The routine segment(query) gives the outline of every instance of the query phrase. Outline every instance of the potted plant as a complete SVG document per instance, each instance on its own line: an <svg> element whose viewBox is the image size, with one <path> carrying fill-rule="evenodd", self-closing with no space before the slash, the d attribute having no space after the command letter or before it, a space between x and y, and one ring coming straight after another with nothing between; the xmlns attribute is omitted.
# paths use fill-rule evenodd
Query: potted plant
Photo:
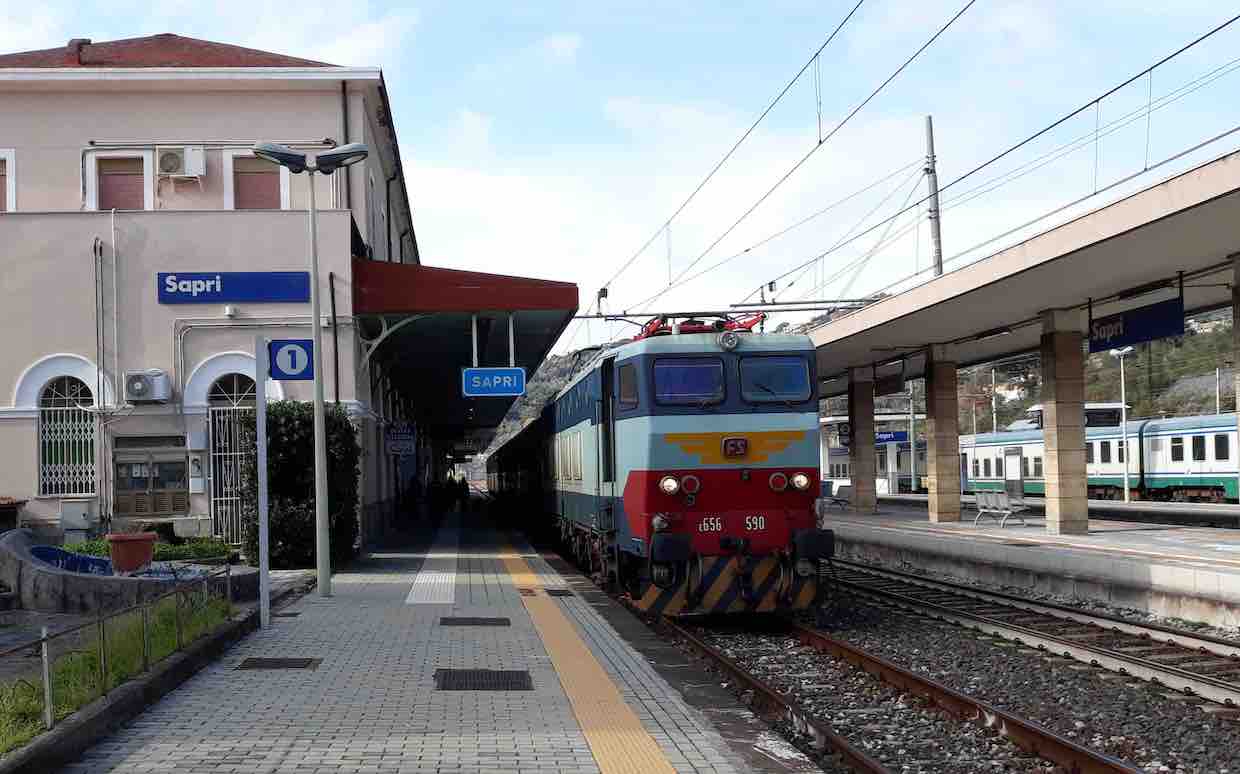
<svg viewBox="0 0 1240 774"><path fill-rule="evenodd" d="M153 559L154 546L157 536L155 532L124 533L113 533L106 535L114 573L119 574L130 574L149 566Z"/></svg>

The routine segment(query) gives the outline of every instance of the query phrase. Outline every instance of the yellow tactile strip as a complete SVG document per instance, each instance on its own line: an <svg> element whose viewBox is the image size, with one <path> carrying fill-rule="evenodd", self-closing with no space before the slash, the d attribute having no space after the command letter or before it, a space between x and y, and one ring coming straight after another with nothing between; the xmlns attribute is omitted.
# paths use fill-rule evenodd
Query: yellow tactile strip
<svg viewBox="0 0 1240 774"><path fill-rule="evenodd" d="M541 592L533 596L523 596L522 601L547 650L580 725L602 774L676 774L656 741L646 732L637 716L624 700L620 692L553 599ZM509 549L501 557L515 587L541 590L540 580L521 556Z"/></svg>

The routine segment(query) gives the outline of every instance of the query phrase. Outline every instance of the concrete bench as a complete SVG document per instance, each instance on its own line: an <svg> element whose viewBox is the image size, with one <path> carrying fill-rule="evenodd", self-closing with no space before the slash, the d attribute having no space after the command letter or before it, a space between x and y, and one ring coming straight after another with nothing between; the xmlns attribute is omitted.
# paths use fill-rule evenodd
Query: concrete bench
<svg viewBox="0 0 1240 774"><path fill-rule="evenodd" d="M1028 526L1022 513L1028 510L1028 506L1018 502L1013 502L1007 492L990 492L980 491L975 493L977 512L974 522L974 526L978 526L982 518L987 516L999 522L1001 528L1005 527L1008 520L1013 517L1019 520L1023 526Z"/></svg>

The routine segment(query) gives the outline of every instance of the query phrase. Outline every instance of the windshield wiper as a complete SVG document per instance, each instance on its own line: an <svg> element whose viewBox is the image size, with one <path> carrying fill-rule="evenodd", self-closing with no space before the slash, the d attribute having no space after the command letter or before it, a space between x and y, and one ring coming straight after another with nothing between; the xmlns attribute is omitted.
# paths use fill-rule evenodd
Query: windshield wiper
<svg viewBox="0 0 1240 774"><path fill-rule="evenodd" d="M758 382L754 382L754 386L758 387L778 400L784 403L787 407L792 408L794 404L790 399L783 398L774 390L764 383Z"/></svg>

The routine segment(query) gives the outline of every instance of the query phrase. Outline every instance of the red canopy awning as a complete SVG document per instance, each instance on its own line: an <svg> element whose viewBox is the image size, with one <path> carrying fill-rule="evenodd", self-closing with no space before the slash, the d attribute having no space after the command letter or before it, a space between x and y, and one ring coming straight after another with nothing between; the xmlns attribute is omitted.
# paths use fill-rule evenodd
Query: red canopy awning
<svg viewBox="0 0 1240 774"><path fill-rule="evenodd" d="M432 267L415 264L402 264L353 259L354 313L382 315L409 313L498 311L560 311L572 313L578 309L578 287L572 283Z"/></svg>

